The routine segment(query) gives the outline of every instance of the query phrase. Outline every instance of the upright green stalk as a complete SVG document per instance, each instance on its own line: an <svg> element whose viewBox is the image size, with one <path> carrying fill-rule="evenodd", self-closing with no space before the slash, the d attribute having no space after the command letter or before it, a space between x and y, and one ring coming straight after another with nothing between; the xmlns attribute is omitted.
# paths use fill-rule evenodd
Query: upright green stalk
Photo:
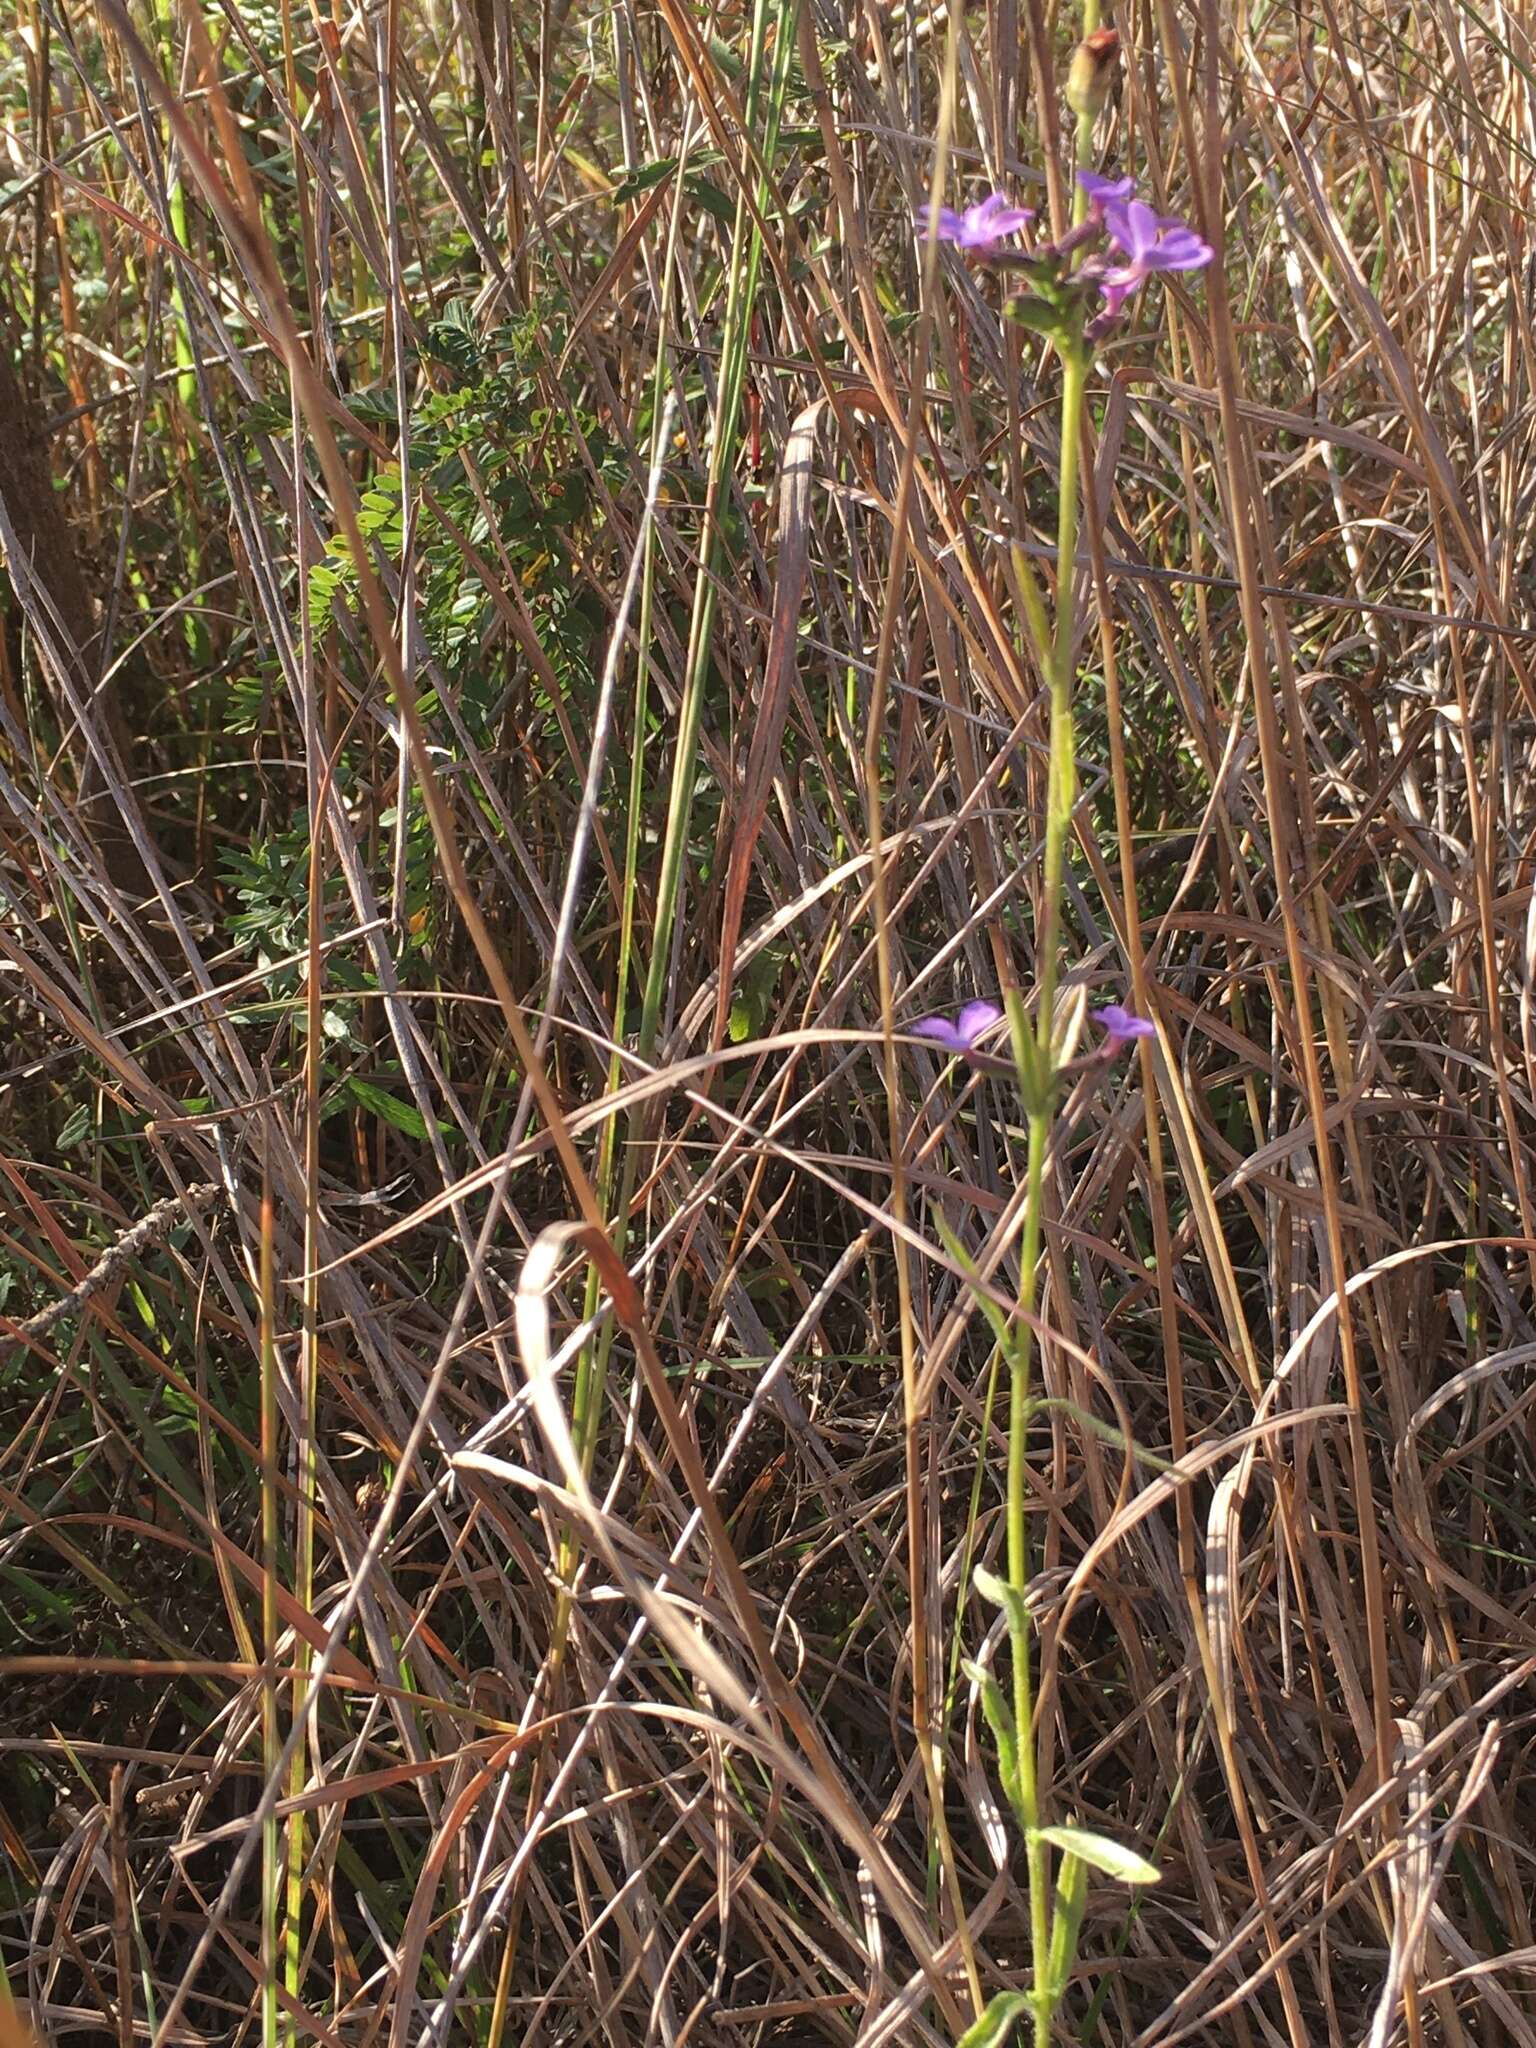
<svg viewBox="0 0 1536 2048"><path fill-rule="evenodd" d="M1011 1327L983 1301L1010 1370L1006 1514L1006 1577L1000 1581L977 1567L977 1588L1005 1609L1011 1652L1012 1708L992 1673L967 1665L998 1743L1001 1779L1025 1837L1031 1962L1028 1990L998 1993L958 2048L997 2048L1027 2012L1035 2048L1049 2048L1053 2018L1071 1977L1091 1867L1132 1885L1157 1882L1158 1870L1131 1849L1079 1826L1044 1824L1048 1796L1035 1724L1029 1589L1029 1423L1039 1404L1032 1392L1033 1341L1043 1248L1046 1174L1061 1077L1055 1015L1060 976L1067 858L1077 791L1074 715L1079 498L1090 338L1117 309L1101 256L1091 273L1079 273L1082 254L1097 235L1088 228L1090 197L1079 182L1074 189L1071 236L1023 260L1033 286L1004 310L1053 342L1062 373L1058 477L1057 573L1054 617L1023 548L1013 554L1025 623L1046 683L1049 723L1046 810L1036 947L1036 1003L1032 1022L1017 989L1005 999L1028 1137L1017 1322ZM1095 124L1110 84L1118 39L1099 30L1099 0L1085 0L1080 43L1066 89L1076 120L1076 168L1091 162ZM1184 230L1188 240L1169 267L1198 268L1211 254ZM1107 217L1095 223L1124 249L1125 226ZM1105 290L1105 311L1094 316L1090 297L1097 286Z"/></svg>
<svg viewBox="0 0 1536 2048"><path fill-rule="evenodd" d="M1074 585L1082 408L1086 374L1086 354L1080 345L1064 352L1058 510L1058 561L1055 630L1049 648L1050 735L1042 896L1038 944L1038 998L1033 1048L1023 1064L1027 1081L1028 1137L1025 1211L1021 1245L1020 1300L1024 1313L1011 1361L1006 1520L1008 1579L1022 1601L1027 1595L1030 1567L1027 1523L1028 1447L1033 1348L1030 1320L1037 1300L1043 1219L1045 1172L1057 1090L1054 1016L1059 970L1061 911L1067 846L1076 794L1073 696L1075 629ZM1026 1838L1032 1961L1030 2008L1036 2044L1048 2044L1055 1993L1045 1968L1050 1947L1049 1848L1039 1834L1041 1798L1033 1714L1031 1651L1028 1629L1011 1630L1020 1816Z"/></svg>
<svg viewBox="0 0 1536 2048"><path fill-rule="evenodd" d="M654 584L655 521L647 516L644 524L636 690L625 842L625 859L612 1034L615 1047L622 1047L628 1006L645 775L649 669L646 651L650 647ZM582 1347L577 1361L572 1394L573 1435L584 1473L591 1473L613 1329L611 1318ZM666 318L663 310L654 383L650 475L657 477L673 415L665 390L668 349ZM569 1597L563 1589L569 1581L575 1554L575 1533L569 1531L562 1539L558 1576L561 1586L552 1633L551 1664L562 1659L569 1614ZM595 1189L605 1214L613 1214L618 1119L607 1121L598 1150ZM584 1317L589 1324L597 1312L602 1292L600 1268L589 1262L586 1275ZM633 1184L630 1160L626 1153L616 1248L622 1257L628 1207ZM616 1093L623 1081L623 1055L616 1050L609 1061L607 1092ZM669 273L675 248L678 216L675 212L663 276Z"/></svg>
<svg viewBox="0 0 1536 2048"><path fill-rule="evenodd" d="M1031 1935L1031 2010L1036 2042L1043 2048L1049 2039L1053 1997L1044 1971L1049 1948L1049 1853L1040 1836L1040 1789L1034 1720L1030 1633L1026 1626L1011 1629L1015 1726L1018 1732L1018 1782L1020 1818L1025 1834ZM1021 1602L1027 1598L1030 1570L1026 1509L1028 1485L1028 1426L1031 1409L1032 1331L1028 1320L1022 1320L1011 1362L1007 1519L1008 1577ZM1033 1313L1039 1264L1045 1169L1051 1121L1050 1108L1033 1108L1029 1114L1026 1203L1021 1249L1021 1302L1026 1318Z"/></svg>
<svg viewBox="0 0 1536 2048"><path fill-rule="evenodd" d="M645 529L638 642L641 651L637 667L632 749L625 826L625 856L612 1028L613 1044L622 1047L626 1029L644 800L650 645L654 595L654 522ZM577 1362L572 1399L573 1428L584 1471L590 1472L612 1333L611 1319L583 1346ZM594 1184L605 1214L612 1214L619 1121L612 1118L603 1126ZM664 397L667 340L664 315L653 392L652 467L662 458L659 439L668 418ZM583 1315L588 1322L596 1315L602 1292L599 1268L588 1264ZM632 1180L627 1153L616 1245L622 1257ZM615 1094L623 1083L623 1055L617 1050L610 1059L606 1090ZM564 1630L557 1625L557 1641Z"/></svg>
<svg viewBox="0 0 1536 2048"><path fill-rule="evenodd" d="M1076 109L1075 146L1075 168L1080 169L1087 165L1092 154L1094 132L1100 107L1086 98ZM1085 39L1094 35L1100 26L1100 0L1084 0L1080 35ZM1088 201L1080 185L1074 185L1073 224L1080 223L1086 214Z"/></svg>
<svg viewBox="0 0 1536 2048"><path fill-rule="evenodd" d="M1028 1139L1025 1210L1020 1253L1020 1298L1023 1315L1011 1357L1006 1523L1008 1578L1021 1603L1026 1599L1030 1575L1028 1528L1028 1429L1032 1406L1033 1316L1038 1295L1046 1168L1057 1090L1055 1025L1066 858L1077 787L1073 693L1075 677L1075 579L1082 422L1088 355L1080 338L1060 345L1063 370L1058 483L1057 585L1054 630L1048 638L1032 570L1022 577L1031 632L1046 663L1049 698L1049 754L1040 918L1037 939L1037 1001L1033 1046L1027 1045L1024 1017L1016 999L1010 1004L1015 1047L1026 1094ZM1010 1628L1020 1821L1025 1831L1031 1937L1031 1978L1028 2002L1036 2048L1048 2048L1053 2010L1060 1989L1047 1962L1053 1951L1049 1844L1040 1836L1042 1793L1034 1718L1031 1642L1027 1626ZM1086 106L1077 113L1076 154L1080 166L1091 153L1096 111ZM1098 27L1098 0L1084 0L1083 33ZM1079 185L1074 191L1074 225L1085 218L1087 197Z"/></svg>
<svg viewBox="0 0 1536 2048"><path fill-rule="evenodd" d="M1075 738L1073 704L1075 624L1074 590L1082 411L1087 365L1085 352L1080 345L1064 355L1059 472L1057 606L1049 679L1050 707L1049 760L1041 922L1037 946L1039 994L1036 1022L1042 1111L1049 1115L1054 1084L1054 1005L1059 972L1061 908L1066 849L1076 794Z"/></svg>
<svg viewBox="0 0 1536 2048"><path fill-rule="evenodd" d="M189 419L195 417L198 398L194 356L190 340L190 319L180 279L173 265L171 275L172 298L174 315L171 324L173 350L178 370L177 393ZM160 51L168 78L174 78L179 37L175 9L169 0L156 0L154 16ZM179 166L169 181L167 196L172 231L178 248L186 255L191 249L185 187Z"/></svg>

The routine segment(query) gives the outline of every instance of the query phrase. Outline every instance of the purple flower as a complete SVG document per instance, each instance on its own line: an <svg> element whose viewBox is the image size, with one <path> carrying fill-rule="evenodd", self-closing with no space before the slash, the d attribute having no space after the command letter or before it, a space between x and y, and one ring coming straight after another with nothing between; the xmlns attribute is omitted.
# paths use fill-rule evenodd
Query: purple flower
<svg viewBox="0 0 1536 2048"><path fill-rule="evenodd" d="M1091 215L1095 220L1102 220L1106 206L1124 202L1129 199L1134 189L1134 179L1128 176L1120 179L1112 179L1089 170L1080 170L1077 175L1078 184L1089 199Z"/></svg>
<svg viewBox="0 0 1536 2048"><path fill-rule="evenodd" d="M1214 250L1177 216L1160 216L1140 200L1114 198L1102 206L1103 220L1109 238L1129 259L1122 265L1106 267L1098 273L1106 313L1117 314L1125 300L1153 274L1201 269L1213 259Z"/></svg>
<svg viewBox="0 0 1536 2048"><path fill-rule="evenodd" d="M1001 193L994 192L962 213L946 207L939 210L936 238L985 257L995 254L1004 240L1016 234L1034 215L1031 209L1010 206ZM920 235L927 238L930 221L926 212L915 216L915 225Z"/></svg>
<svg viewBox="0 0 1536 2048"><path fill-rule="evenodd" d="M1118 1004L1111 1004L1094 1011L1091 1020L1107 1033L1107 1050L1113 1053L1132 1040L1155 1037L1155 1026L1151 1021Z"/></svg>
<svg viewBox="0 0 1536 2048"><path fill-rule="evenodd" d="M942 1015L924 1017L911 1027L914 1035L932 1039L956 1054L968 1054L983 1034L1002 1020L1004 1013L1000 1005L981 998L969 1002L962 1007L954 1021Z"/></svg>

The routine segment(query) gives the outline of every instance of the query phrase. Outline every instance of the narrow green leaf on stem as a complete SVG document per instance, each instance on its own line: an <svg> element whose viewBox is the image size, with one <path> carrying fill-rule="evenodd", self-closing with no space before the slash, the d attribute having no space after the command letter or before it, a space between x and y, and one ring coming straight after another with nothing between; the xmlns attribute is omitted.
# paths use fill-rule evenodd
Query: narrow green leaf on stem
<svg viewBox="0 0 1536 2048"><path fill-rule="evenodd" d="M1045 1974L1046 1988L1052 2013L1064 1994L1076 1956L1078 1939L1087 1895L1087 1863L1069 1851L1063 1855L1059 1869L1051 1923L1050 1950Z"/></svg>
<svg viewBox="0 0 1536 2048"><path fill-rule="evenodd" d="M967 1659L961 1667L977 1688L984 1714L998 1747L999 1778L1006 1796L1022 1826L1027 1826L1022 1810L1019 1780L1018 1738L1014 1719L1001 1689L991 1671Z"/></svg>
<svg viewBox="0 0 1536 2048"><path fill-rule="evenodd" d="M1012 2035L1015 2023L1029 2010L1030 2000L1024 1993L1004 1992L995 1995L989 2002L986 2009L959 2039L955 2048L1002 2048Z"/></svg>
<svg viewBox="0 0 1536 2048"><path fill-rule="evenodd" d="M1039 1828L1036 1832L1043 1841L1120 1881L1136 1886L1160 1882L1160 1870L1137 1852L1107 1836L1076 1826L1064 1825Z"/></svg>

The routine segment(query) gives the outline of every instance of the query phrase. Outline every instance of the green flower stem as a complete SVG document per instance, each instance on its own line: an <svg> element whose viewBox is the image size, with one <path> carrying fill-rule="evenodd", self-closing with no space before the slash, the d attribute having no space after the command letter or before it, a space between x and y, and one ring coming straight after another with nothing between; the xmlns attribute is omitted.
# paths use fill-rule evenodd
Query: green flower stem
<svg viewBox="0 0 1536 2048"><path fill-rule="evenodd" d="M1054 1014L1058 979L1066 853L1077 791L1073 705L1075 626L1074 580L1086 353L1080 344L1063 352L1056 612L1048 666L1050 721L1046 824L1038 947L1038 995L1034 1045L1027 1047L1017 1019L1014 1028L1028 1112L1026 1203L1021 1245L1020 1297L1024 1315L1011 1363L1006 1519L1008 1576L1021 1597L1027 1597L1030 1569L1027 1517L1028 1447L1033 1349L1032 1318L1039 1290L1046 1169L1057 1084ZM1051 1951L1049 1846L1040 1838L1042 1792L1033 1717L1033 1686L1029 1634L1021 1629L1013 1635L1013 1685L1021 1817L1025 1827L1032 1959L1030 2010L1036 2048L1048 2048L1055 1994L1046 1965ZM1043 637L1032 605L1030 623L1038 641Z"/></svg>
<svg viewBox="0 0 1536 2048"><path fill-rule="evenodd" d="M1059 479L1056 626L1049 680L1050 702L1049 764L1041 919L1037 951L1039 990L1036 1024L1039 1061L1040 1108L1049 1112L1055 1088L1054 1009L1059 970L1060 932L1066 848L1076 796L1075 740L1073 706L1075 624L1074 582L1078 521L1078 480L1083 402L1087 367L1086 354L1080 345L1064 354Z"/></svg>
<svg viewBox="0 0 1536 2048"><path fill-rule="evenodd" d="M1031 1936L1031 2010L1037 2048L1049 2042L1052 1999L1045 1966L1050 1950L1048 1848L1038 1834L1041 1819L1038 1762L1033 1722L1033 1690L1029 1633L1021 1628L1012 1635L1014 1716L1017 1733L1019 1798L1025 1832ZM1022 1598L1027 1598L1030 1570L1027 1522L1028 1430L1031 1408L1032 1331L1028 1320L1022 1322L1012 1360L1009 1424L1007 1543L1009 1578ZM1045 1169L1051 1119L1049 1108L1030 1111L1025 1213L1021 1249L1021 1298L1026 1317L1033 1313L1040 1257Z"/></svg>

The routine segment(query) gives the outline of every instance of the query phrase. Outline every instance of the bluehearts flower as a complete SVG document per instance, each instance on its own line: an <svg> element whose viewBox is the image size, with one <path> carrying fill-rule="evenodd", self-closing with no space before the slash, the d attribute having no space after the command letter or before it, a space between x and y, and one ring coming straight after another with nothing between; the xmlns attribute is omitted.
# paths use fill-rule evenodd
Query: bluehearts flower
<svg viewBox="0 0 1536 2048"><path fill-rule="evenodd" d="M1215 251L1179 217L1158 215L1144 201L1116 196L1102 201L1102 215L1106 234L1127 259L1123 264L1106 266L1098 275L1106 313L1117 314L1125 300L1153 274L1195 270L1207 266Z"/></svg>
<svg viewBox="0 0 1536 2048"><path fill-rule="evenodd" d="M1015 235L1034 216L1032 210L1009 205L1001 193L994 192L962 213L946 207L939 209L936 239L949 242L961 249L986 257L996 253L1004 241ZM915 227L926 238L929 228L928 215L924 213L915 216Z"/></svg>
<svg viewBox="0 0 1536 2048"><path fill-rule="evenodd" d="M953 1021L942 1015L931 1015L920 1020L911 1027L914 1035L931 1039L957 1054L967 1054L974 1048L979 1038L1002 1020L1004 1013L999 1004L980 998L965 1004Z"/></svg>
<svg viewBox="0 0 1536 2048"><path fill-rule="evenodd" d="M1094 1011L1091 1018L1107 1035L1109 1051L1113 1053L1132 1040L1155 1036L1155 1026L1151 1021L1118 1004L1111 1004Z"/></svg>
<svg viewBox="0 0 1536 2048"><path fill-rule="evenodd" d="M1078 187L1088 202L1086 216L1055 243L1037 245L1026 252L989 246L990 261L1026 272L1030 289L1005 303L1006 316L1056 340L1058 347L1096 343L1115 330L1127 300L1153 275L1200 270L1213 260L1215 251L1187 222L1177 216L1161 215L1134 194L1134 179L1085 170L1077 172ZM985 237L986 230L950 215L956 232ZM1086 247L1094 250L1080 261Z"/></svg>

